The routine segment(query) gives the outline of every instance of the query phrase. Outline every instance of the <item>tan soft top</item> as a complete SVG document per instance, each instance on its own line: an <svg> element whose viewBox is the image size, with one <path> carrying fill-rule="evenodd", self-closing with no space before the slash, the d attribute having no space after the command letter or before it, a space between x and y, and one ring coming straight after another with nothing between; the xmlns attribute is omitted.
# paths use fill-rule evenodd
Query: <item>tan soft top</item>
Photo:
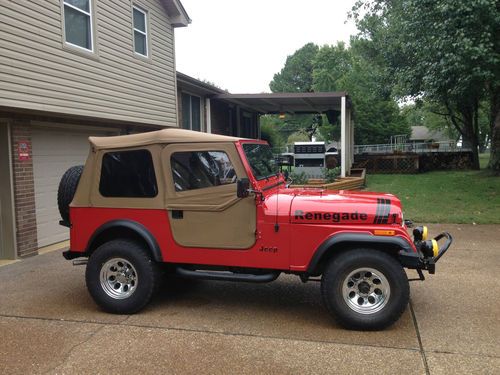
<svg viewBox="0 0 500 375"><path fill-rule="evenodd" d="M89 137L89 141L96 150L103 149L109 149L131 147L135 147L156 144L187 143L205 142L233 142L244 138L234 137L200 132L174 128L169 128L162 130L138 134L106 137Z"/></svg>

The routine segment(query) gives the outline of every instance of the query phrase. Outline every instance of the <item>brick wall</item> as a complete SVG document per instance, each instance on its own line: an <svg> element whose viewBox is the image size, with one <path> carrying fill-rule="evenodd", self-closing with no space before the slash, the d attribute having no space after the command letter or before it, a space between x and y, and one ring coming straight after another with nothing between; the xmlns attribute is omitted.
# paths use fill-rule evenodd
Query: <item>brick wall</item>
<svg viewBox="0 0 500 375"><path fill-rule="evenodd" d="M14 195L14 199L16 214L16 228L17 254L20 258L38 254L36 217L35 206L33 167L31 140L31 130L28 122L21 120L14 120L11 127L12 147L12 152ZM29 147L27 160L20 160L19 153L19 142L27 141Z"/></svg>

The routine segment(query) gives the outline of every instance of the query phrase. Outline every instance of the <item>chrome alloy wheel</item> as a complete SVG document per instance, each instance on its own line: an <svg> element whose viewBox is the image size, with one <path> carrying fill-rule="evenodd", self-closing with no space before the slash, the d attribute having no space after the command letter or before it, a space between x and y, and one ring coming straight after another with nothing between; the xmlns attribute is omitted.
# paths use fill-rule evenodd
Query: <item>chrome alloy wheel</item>
<svg viewBox="0 0 500 375"><path fill-rule="evenodd" d="M360 268L351 272L345 280L342 286L342 292L344 300L349 308L358 313L363 314L373 314L379 311L388 303L390 296L390 286L388 280L381 272L371 268Z"/></svg>
<svg viewBox="0 0 500 375"><path fill-rule="evenodd" d="M122 258L111 258L101 267L100 276L100 282L101 286L107 295L115 299L124 299L130 297L136 289L138 284L138 278L136 270L130 262Z"/></svg>

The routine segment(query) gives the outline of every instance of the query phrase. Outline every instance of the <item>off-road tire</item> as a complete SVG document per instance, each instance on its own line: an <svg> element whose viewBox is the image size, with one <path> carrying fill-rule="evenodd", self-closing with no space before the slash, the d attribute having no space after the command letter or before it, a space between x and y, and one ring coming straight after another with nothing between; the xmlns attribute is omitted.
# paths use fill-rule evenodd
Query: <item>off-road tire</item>
<svg viewBox="0 0 500 375"><path fill-rule="evenodd" d="M58 193L57 198L59 211L63 221L69 222L69 205L73 199L84 167L80 165L78 166L74 166L70 168L65 172L60 181L58 189Z"/></svg>
<svg viewBox="0 0 500 375"><path fill-rule="evenodd" d="M158 264L152 259L147 251L142 244L127 240L116 239L105 243L97 248L92 254L89 259L86 270L86 282L88 290L94 300L104 311L117 314L133 314L145 307L157 290L161 281L161 270ZM113 291L106 291L106 283L103 279L102 274L106 272L105 266L113 263L116 259L129 265L135 271L136 283L134 291L128 296L122 298L110 296Z"/></svg>
<svg viewBox="0 0 500 375"><path fill-rule="evenodd" d="M339 324L348 329L359 330L381 330L391 325L398 320L407 307L409 301L410 291L408 279L401 265L395 258L388 254L374 249L352 249L333 258L326 267L322 277L321 286L321 292L324 304L330 313ZM378 311L368 312L361 313L354 310L357 306L349 307L349 299L344 297L343 290L348 290L344 293L348 296L349 288L345 289L352 278L353 272L361 269L372 270L376 271L389 287L390 294L385 305L382 305ZM371 273L361 272L361 277ZM360 308L363 309L363 303Z"/></svg>

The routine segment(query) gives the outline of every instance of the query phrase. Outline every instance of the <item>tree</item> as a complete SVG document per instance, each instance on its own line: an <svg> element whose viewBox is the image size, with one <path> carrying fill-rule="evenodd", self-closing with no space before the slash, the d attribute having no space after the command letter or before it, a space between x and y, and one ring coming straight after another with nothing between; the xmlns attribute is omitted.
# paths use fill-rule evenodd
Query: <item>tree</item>
<svg viewBox="0 0 500 375"><path fill-rule="evenodd" d="M467 143L473 148L473 167L479 169L478 149L480 137L480 103L485 100L489 101L490 132L492 136L491 146L490 167L500 173L500 3L496 0L474 0L464 1L442 0L362 0L357 2L352 13L360 30L359 39L363 41L377 60L383 60L388 66L388 77L392 77L396 93L401 97L409 96L415 99L424 99L445 109L440 114L446 117ZM366 14L360 18L360 10Z"/></svg>
<svg viewBox="0 0 500 375"><path fill-rule="evenodd" d="M319 134L321 139L327 143L330 143L335 140L339 140L341 136L341 131L340 126L338 122L334 124L329 123L326 115L322 115L321 124L318 129Z"/></svg>
<svg viewBox="0 0 500 375"><path fill-rule="evenodd" d="M310 140L309 136L303 132L299 131L292 134L288 137L287 142L288 144L292 144L295 142L309 142Z"/></svg>
<svg viewBox="0 0 500 375"><path fill-rule="evenodd" d="M331 46L326 45L320 48L311 43L307 44L287 58L285 65L281 71L275 75L273 80L270 84L272 91L308 92L313 91L347 91L350 95L354 105L355 139L356 144L388 143L392 135L409 134L410 130L408 125L400 115L398 105L391 96L391 89L387 87L386 71L373 62L371 58L363 55L368 50L362 46L362 42L353 39L349 48L343 43ZM310 140L314 135L328 142L340 139L340 128L337 121L331 124L324 115L291 115L287 114L279 130L289 135L296 132L307 134Z"/></svg>
<svg viewBox="0 0 500 375"><path fill-rule="evenodd" d="M284 66L279 73L276 73L269 85L272 92L312 92L312 72L313 68L312 63L315 56L318 51L318 46L312 43L308 43L298 50L294 52L294 54L288 56Z"/></svg>
<svg viewBox="0 0 500 375"><path fill-rule="evenodd" d="M312 78L313 60L319 49L314 43L308 43L287 57L285 64L279 73L276 73L269 85L272 92L312 92ZM315 122L315 115L293 115L287 114L284 122L282 119L278 132L282 133L282 137L286 139L293 133L299 132L306 135L310 140L316 131L317 125Z"/></svg>
<svg viewBox="0 0 500 375"><path fill-rule="evenodd" d="M387 87L383 69L365 58L361 53L362 49L354 38L349 49L341 42L334 46L323 46L318 53L314 62L313 76L314 80L313 88L317 91L335 91L344 90L348 92L353 103L355 128L354 135L356 144L388 143L391 136L410 133L409 126L400 114L399 107L390 95L391 91Z"/></svg>
<svg viewBox="0 0 500 375"><path fill-rule="evenodd" d="M287 137L284 136L280 130L282 122L277 116L273 115L262 115L260 119L261 139L266 140L270 144L272 148L278 150L277 153L284 145L285 147Z"/></svg>

